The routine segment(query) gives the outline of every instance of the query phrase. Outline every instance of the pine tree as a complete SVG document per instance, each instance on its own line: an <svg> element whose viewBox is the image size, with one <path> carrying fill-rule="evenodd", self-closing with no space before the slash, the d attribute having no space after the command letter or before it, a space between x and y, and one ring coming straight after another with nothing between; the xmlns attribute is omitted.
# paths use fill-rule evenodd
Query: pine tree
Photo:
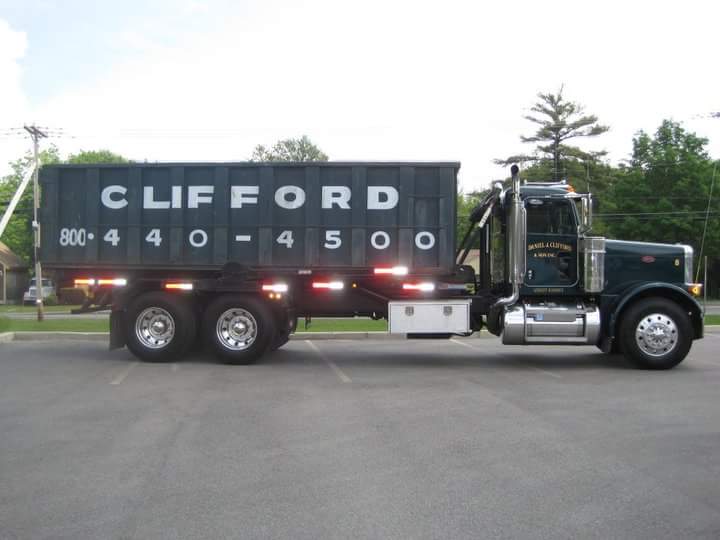
<svg viewBox="0 0 720 540"><path fill-rule="evenodd" d="M572 139L583 137L595 137L608 131L609 127L599 123L597 116L585 114L583 106L575 102L567 101L563 95L563 86L555 93L538 93L538 100L531 108L532 113L523 117L539 127L532 136L520 136L521 142L536 144L534 153L514 155L504 159L496 159L495 163L506 166L515 163L534 163L550 169L554 180L560 180L567 172L568 165L594 161L603 156L606 152L588 152L567 143Z"/></svg>

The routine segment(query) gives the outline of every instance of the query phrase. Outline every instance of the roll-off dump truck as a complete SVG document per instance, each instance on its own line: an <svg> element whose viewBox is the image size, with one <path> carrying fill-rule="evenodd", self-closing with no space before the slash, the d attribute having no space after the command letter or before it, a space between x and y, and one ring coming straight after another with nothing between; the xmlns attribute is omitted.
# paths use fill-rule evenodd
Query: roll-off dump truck
<svg viewBox="0 0 720 540"><path fill-rule="evenodd" d="M229 363L246 364L285 344L301 319L362 316L388 320L388 332L430 338L469 335L484 328L509 345L593 345L607 352L622 352L641 368L668 369L685 359L694 340L703 337L703 311L696 299L702 287L692 282L693 252L690 246L610 240L591 234L592 195L577 193L565 182L523 183L515 166L510 182L497 182L470 215L470 229L456 242L456 199L458 163L305 162L301 163L252 163L65 165L43 167L41 174L41 256L44 266L54 272L59 288L68 283L89 291L81 311L110 309L110 348L126 347L145 361L173 361L201 340ZM478 269L464 263L471 250L479 253Z"/></svg>

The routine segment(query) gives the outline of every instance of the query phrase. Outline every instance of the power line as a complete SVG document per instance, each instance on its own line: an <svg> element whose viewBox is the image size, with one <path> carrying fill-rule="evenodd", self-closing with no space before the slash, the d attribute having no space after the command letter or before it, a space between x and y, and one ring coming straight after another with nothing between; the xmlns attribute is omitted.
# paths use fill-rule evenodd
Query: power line
<svg viewBox="0 0 720 540"><path fill-rule="evenodd" d="M708 210L682 210L684 211L666 212L610 212L603 214L593 214L597 217L616 217L639 216L660 216L683 215L690 215L699 214L704 216ZM720 213L715 211L711 213Z"/></svg>

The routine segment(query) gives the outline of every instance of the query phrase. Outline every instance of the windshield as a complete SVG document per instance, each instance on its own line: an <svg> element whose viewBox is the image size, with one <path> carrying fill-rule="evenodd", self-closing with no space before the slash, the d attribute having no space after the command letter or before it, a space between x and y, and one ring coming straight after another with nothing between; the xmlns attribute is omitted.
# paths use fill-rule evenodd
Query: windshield
<svg viewBox="0 0 720 540"><path fill-rule="evenodd" d="M43 279L42 282L43 287L51 287L52 285L51 281L48 279ZM36 278L32 278L29 285L33 287L36 286Z"/></svg>

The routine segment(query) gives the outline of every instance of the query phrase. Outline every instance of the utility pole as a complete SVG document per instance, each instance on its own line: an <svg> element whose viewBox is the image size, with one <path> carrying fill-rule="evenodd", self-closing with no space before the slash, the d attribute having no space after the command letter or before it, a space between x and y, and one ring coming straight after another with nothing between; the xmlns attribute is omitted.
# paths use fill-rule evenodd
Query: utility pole
<svg viewBox="0 0 720 540"><path fill-rule="evenodd" d="M39 184L38 179L40 163L39 162L39 139L48 137L46 134L34 125L30 126L25 125L24 128L30 135L33 141L34 161L35 167L33 177L34 212L33 217L34 243L35 270L36 290L37 316L38 321L44 321L43 302L43 291L42 270L39 256L40 240L40 225L38 219L39 197Z"/></svg>

